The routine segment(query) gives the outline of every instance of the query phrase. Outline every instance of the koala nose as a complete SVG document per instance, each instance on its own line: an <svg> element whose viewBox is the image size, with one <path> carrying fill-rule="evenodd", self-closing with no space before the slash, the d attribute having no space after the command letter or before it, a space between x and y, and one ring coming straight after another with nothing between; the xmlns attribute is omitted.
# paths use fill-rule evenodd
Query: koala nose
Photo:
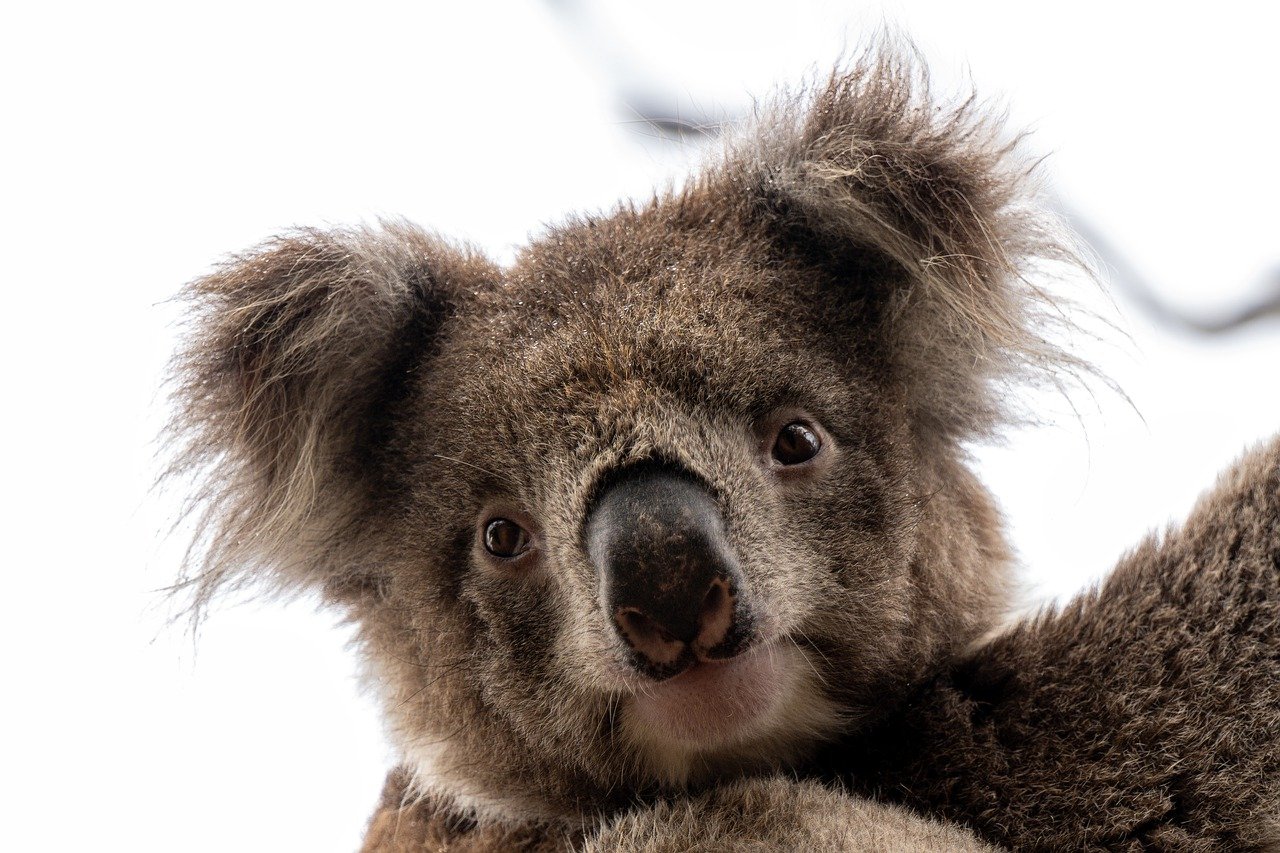
<svg viewBox="0 0 1280 853"><path fill-rule="evenodd" d="M723 517L713 496L692 477L676 469L649 467L632 470L612 480L600 493L590 511L585 528L588 554L599 574L601 603L619 635L633 651L632 664L644 674L660 679L674 676L696 662L726 659L743 652L751 640L751 618L744 602L742 574L725 536Z"/></svg>

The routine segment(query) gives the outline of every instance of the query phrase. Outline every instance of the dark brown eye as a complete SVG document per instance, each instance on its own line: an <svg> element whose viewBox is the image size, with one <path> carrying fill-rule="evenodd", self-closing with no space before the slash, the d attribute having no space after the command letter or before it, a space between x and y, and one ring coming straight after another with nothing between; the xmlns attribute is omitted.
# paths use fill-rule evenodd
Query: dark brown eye
<svg viewBox="0 0 1280 853"><path fill-rule="evenodd" d="M499 518L491 521L485 526L483 539L486 550L495 557L507 559L517 557L526 551L529 546L529 536L526 530L516 523L508 519Z"/></svg>
<svg viewBox="0 0 1280 853"><path fill-rule="evenodd" d="M772 451L773 459L784 465L797 465L808 461L815 457L822 447L821 441L813 429L807 424L797 421L785 425L778 433Z"/></svg>

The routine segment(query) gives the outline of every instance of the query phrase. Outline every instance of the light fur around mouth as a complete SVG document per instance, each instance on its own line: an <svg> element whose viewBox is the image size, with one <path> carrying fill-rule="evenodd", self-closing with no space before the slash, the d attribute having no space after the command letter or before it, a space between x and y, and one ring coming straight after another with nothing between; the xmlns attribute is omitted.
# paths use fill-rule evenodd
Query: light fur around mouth
<svg viewBox="0 0 1280 853"><path fill-rule="evenodd" d="M784 639L763 644L726 663L701 666L629 698L624 705L619 726L626 741L632 744L649 774L677 787L731 769L765 768L786 764L838 730L841 719L840 708L823 694L814 668L803 650Z"/></svg>

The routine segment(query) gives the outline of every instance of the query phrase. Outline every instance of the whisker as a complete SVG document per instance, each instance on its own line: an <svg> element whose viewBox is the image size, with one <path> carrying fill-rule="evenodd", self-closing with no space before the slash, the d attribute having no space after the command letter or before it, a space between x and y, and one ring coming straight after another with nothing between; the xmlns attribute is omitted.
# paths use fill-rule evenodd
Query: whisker
<svg viewBox="0 0 1280 853"><path fill-rule="evenodd" d="M795 647L820 683L825 687L830 687L829 678L825 677L805 651L805 647L801 646L794 637L787 635L787 640ZM822 658L830 669L831 663L825 654L802 632L797 629L795 633L799 634L805 641L808 647L814 649Z"/></svg>
<svg viewBox="0 0 1280 853"><path fill-rule="evenodd" d="M505 481L507 479L492 471L464 460L442 454L436 453L432 457L441 459L465 466L489 475L501 481Z"/></svg>

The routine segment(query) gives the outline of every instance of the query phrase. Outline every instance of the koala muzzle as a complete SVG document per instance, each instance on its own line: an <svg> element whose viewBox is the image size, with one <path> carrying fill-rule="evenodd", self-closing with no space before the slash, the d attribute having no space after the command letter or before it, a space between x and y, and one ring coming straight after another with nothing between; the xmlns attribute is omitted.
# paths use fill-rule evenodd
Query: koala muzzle
<svg viewBox="0 0 1280 853"><path fill-rule="evenodd" d="M658 679L670 678L697 663L729 659L746 650L752 638L752 619L744 600L743 578L737 561L726 539L723 518L713 495L689 475L669 468L638 468L612 480L598 496L588 515L585 529L588 554L599 575L601 604L621 638L632 651L632 665L643 674Z"/></svg>

